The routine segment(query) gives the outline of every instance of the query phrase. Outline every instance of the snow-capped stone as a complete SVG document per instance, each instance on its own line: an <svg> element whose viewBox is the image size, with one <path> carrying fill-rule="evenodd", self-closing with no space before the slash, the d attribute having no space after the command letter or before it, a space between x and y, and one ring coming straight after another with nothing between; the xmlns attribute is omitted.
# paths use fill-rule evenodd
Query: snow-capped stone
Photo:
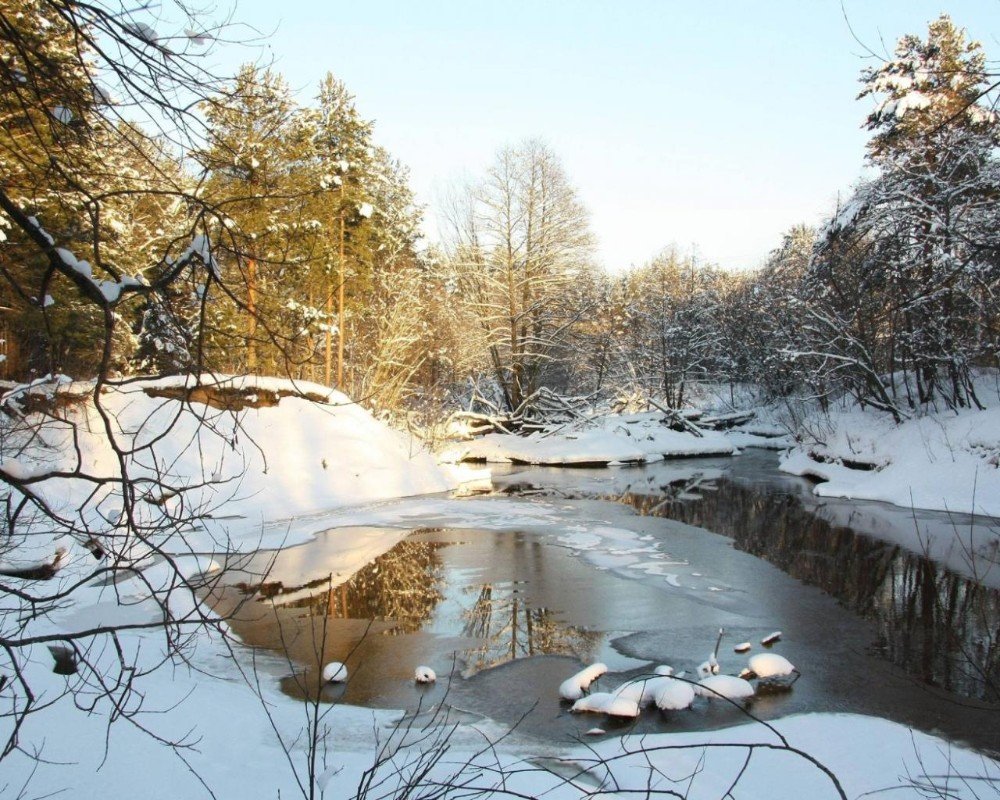
<svg viewBox="0 0 1000 800"><path fill-rule="evenodd" d="M428 684L436 681L436 674L434 670L427 666L421 665L416 668L415 673L415 681L419 684Z"/></svg>
<svg viewBox="0 0 1000 800"><path fill-rule="evenodd" d="M655 705L661 710L668 711L685 709L691 706L695 697L695 688L689 683L674 679L670 679L661 685L655 697Z"/></svg>
<svg viewBox="0 0 1000 800"><path fill-rule="evenodd" d="M342 662L334 661L325 665L322 672L323 681L327 683L339 683L346 682L348 675L347 667Z"/></svg>
<svg viewBox="0 0 1000 800"><path fill-rule="evenodd" d="M583 697L576 701L570 711L577 713L587 712L596 713L602 713L611 716L635 718L641 713L638 703L631 699L619 697L612 693L598 692Z"/></svg>
<svg viewBox="0 0 1000 800"><path fill-rule="evenodd" d="M748 669L757 677L764 680L772 678L789 676L797 671L793 664L786 658L776 653L761 653L751 657L748 662Z"/></svg>
<svg viewBox="0 0 1000 800"><path fill-rule="evenodd" d="M602 663L596 663L587 667L562 683L559 690L560 697L566 700L579 700L589 688L592 682L607 672L607 666Z"/></svg>
<svg viewBox="0 0 1000 800"><path fill-rule="evenodd" d="M670 682L674 682L671 677L661 676L639 678L624 684L613 692L616 697L636 702L642 709L653 703L658 693Z"/></svg>
<svg viewBox="0 0 1000 800"><path fill-rule="evenodd" d="M711 675L699 681L698 686L695 690L698 695L711 699L720 698L735 700L744 699L750 697L754 694L754 688L747 680L738 677L727 675Z"/></svg>

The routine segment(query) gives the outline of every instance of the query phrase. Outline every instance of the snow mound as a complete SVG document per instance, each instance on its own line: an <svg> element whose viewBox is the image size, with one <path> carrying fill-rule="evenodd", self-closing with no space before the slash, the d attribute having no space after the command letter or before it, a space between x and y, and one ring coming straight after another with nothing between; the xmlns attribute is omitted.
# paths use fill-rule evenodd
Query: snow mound
<svg viewBox="0 0 1000 800"><path fill-rule="evenodd" d="M331 683L339 683L346 682L348 677L348 671L346 665L338 661L333 661L325 665L322 671L322 677L324 682Z"/></svg>
<svg viewBox="0 0 1000 800"><path fill-rule="evenodd" d="M607 666L602 663L596 663L587 667L562 683L559 690L560 697L566 700L579 700L589 688L592 682L607 672Z"/></svg>
<svg viewBox="0 0 1000 800"><path fill-rule="evenodd" d="M203 376L200 382L181 377L103 387L98 408L93 399L94 384L61 384L52 394L55 411L49 416L29 412L23 419L40 424L37 435L27 439L16 463L8 458L0 467L22 477L57 470L118 479L122 471L108 439L108 428L141 492L136 512L152 525L187 517L198 521L187 545L202 548L254 546L269 523L392 498L447 491L457 484L438 469L432 457L338 392L319 385L271 378ZM91 482L72 477L53 477L32 485L58 512L86 520L96 531L116 523L122 504L112 485L96 493Z"/></svg>
<svg viewBox="0 0 1000 800"><path fill-rule="evenodd" d="M663 684L656 695L655 701L656 707L663 711L682 710L690 707L695 700L695 688L689 683L671 678L668 682Z"/></svg>
<svg viewBox="0 0 1000 800"><path fill-rule="evenodd" d="M727 675L712 675L699 681L698 686L695 690L698 695L709 699L724 698L730 700L738 700L750 697L754 694L754 687L747 681L738 677Z"/></svg>
<svg viewBox="0 0 1000 800"><path fill-rule="evenodd" d="M591 694L576 701L570 711L576 713L587 712L604 714L617 717L634 718L640 716L640 708L638 703L633 699L625 697L619 697L612 693L600 692Z"/></svg>
<svg viewBox="0 0 1000 800"><path fill-rule="evenodd" d="M414 678L416 683L421 684L427 684L434 683L437 677L435 671L431 668L427 666L419 666L416 668Z"/></svg>
<svg viewBox="0 0 1000 800"><path fill-rule="evenodd" d="M748 662L748 669L758 677L763 680L791 675L797 670L787 658L775 653L761 653L751 657Z"/></svg>

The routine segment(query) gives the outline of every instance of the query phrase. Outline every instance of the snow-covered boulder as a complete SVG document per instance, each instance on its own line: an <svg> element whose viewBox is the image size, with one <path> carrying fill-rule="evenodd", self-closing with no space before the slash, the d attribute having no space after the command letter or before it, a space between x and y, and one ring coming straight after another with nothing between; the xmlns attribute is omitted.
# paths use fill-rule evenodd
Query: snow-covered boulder
<svg viewBox="0 0 1000 800"><path fill-rule="evenodd" d="M577 700L583 697L588 690L592 682L607 672L607 666L599 662L585 668L563 682L560 686L559 692L562 699L569 700Z"/></svg>
<svg viewBox="0 0 1000 800"><path fill-rule="evenodd" d="M639 704L633 699L625 697L619 697L612 693L601 692L588 695L576 701L570 711L577 713L587 712L596 713L602 713L610 716L630 718L638 717L640 713Z"/></svg>
<svg viewBox="0 0 1000 800"><path fill-rule="evenodd" d="M659 686L655 699L655 704L660 710L667 711L682 710L690 707L695 699L695 689L690 683L673 678Z"/></svg>
<svg viewBox="0 0 1000 800"><path fill-rule="evenodd" d="M723 698L730 700L739 700L751 697L754 693L754 687L747 681L738 677L727 675L712 675L700 680L695 691L698 695L711 699Z"/></svg>
<svg viewBox="0 0 1000 800"><path fill-rule="evenodd" d="M787 658L776 653L760 653L751 657L748 662L748 671L754 676L763 680L787 677L797 672L796 668Z"/></svg>

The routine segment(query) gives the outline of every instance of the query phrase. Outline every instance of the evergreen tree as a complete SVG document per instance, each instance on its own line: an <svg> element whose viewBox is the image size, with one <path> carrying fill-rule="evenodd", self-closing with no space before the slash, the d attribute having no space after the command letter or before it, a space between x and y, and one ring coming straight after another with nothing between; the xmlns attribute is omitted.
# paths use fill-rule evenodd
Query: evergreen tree
<svg viewBox="0 0 1000 800"><path fill-rule="evenodd" d="M856 390L880 403L892 402L879 384L892 393L915 386L905 400L912 406L941 399L951 406L977 404L970 371L973 364L995 362L997 327L995 298L1000 276L1000 219L996 200L1000 195L1000 173L995 154L1000 138L997 114L981 102L987 86L983 53L946 15L930 24L926 41L912 35L901 38L893 60L863 73L864 95L879 100L866 125L873 132L868 157L878 176L862 185L826 229L811 275L817 309L822 309L826 340L817 346L841 358L845 374L852 363L864 376L855 381Z"/></svg>
<svg viewBox="0 0 1000 800"><path fill-rule="evenodd" d="M322 225L309 205L314 194L315 130L309 117L297 108L283 79L273 72L245 64L224 99L207 104L205 112L208 123L208 144L194 155L208 175L204 192L225 220L218 234L219 258L223 265L223 300L211 306L207 341L217 362L232 370L288 374L309 360L305 322L311 317L300 302Z"/></svg>

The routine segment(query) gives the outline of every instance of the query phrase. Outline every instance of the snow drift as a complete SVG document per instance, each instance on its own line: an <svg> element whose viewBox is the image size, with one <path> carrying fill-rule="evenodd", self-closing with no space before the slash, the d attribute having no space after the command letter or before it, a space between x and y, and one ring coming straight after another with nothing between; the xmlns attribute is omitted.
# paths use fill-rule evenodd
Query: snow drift
<svg viewBox="0 0 1000 800"><path fill-rule="evenodd" d="M121 512L120 492L114 485L122 476L122 463L140 492L136 511L149 521L190 518L195 533L210 534L213 544L232 548L248 537L258 544L263 526L277 521L390 498L445 491L455 486L428 455L343 395L320 385L267 378L203 377L199 383L180 377L105 387L100 396L100 410L93 399L93 384L63 383L53 393L48 415L30 411L5 437L1 469L14 479L39 479L56 470L61 473L31 485L61 515L86 522L93 530L115 525ZM73 471L112 480L95 492L94 483ZM29 440L24 431L37 422L37 436ZM121 462L111 442L121 451Z"/></svg>

